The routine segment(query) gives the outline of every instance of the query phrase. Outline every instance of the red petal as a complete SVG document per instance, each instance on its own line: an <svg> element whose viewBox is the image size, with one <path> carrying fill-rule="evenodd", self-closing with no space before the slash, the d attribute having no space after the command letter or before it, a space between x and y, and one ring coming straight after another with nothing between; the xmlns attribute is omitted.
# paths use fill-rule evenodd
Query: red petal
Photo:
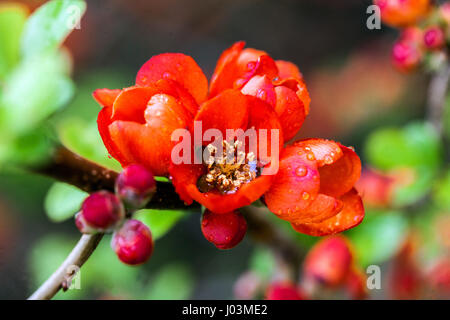
<svg viewBox="0 0 450 320"><path fill-rule="evenodd" d="M111 119L112 115L112 107L105 107L99 112L97 120L98 128L100 135L107 150L110 155L117 160L122 163L125 159L121 154L119 149L115 145L112 140L108 128L112 121Z"/></svg>
<svg viewBox="0 0 450 320"><path fill-rule="evenodd" d="M233 87L233 84L236 79L239 76L240 70L237 64L237 61L245 45L245 41L237 42L223 52L218 61L215 70L211 79L210 90L209 96L213 97L225 90Z"/></svg>
<svg viewBox="0 0 450 320"><path fill-rule="evenodd" d="M234 86L236 88L241 88L252 78L257 75L263 75L267 76L271 81L278 76L278 69L274 60L269 56L264 54L264 55L259 56L255 63L249 62L247 66L247 70L244 69L239 76L239 78L235 79Z"/></svg>
<svg viewBox="0 0 450 320"><path fill-rule="evenodd" d="M255 76L248 81L245 86L241 90L241 92L246 95L250 95L258 98L268 103L273 107L275 107L276 101L276 97L274 87L271 80L265 75L261 76Z"/></svg>
<svg viewBox="0 0 450 320"><path fill-rule="evenodd" d="M343 152L340 147L339 144L331 140L316 138L307 139L296 141L293 145L303 148L306 151L311 151L317 161L319 167L321 167L328 164L329 165L336 162L338 160L343 156Z"/></svg>
<svg viewBox="0 0 450 320"><path fill-rule="evenodd" d="M305 209L300 211L293 214L293 219L289 222L298 223L318 223L335 216L341 211L343 207L343 202L335 198L319 193L314 201Z"/></svg>
<svg viewBox="0 0 450 320"><path fill-rule="evenodd" d="M172 148L175 142L171 141L171 136L174 130L181 128L186 128L192 123L192 119L190 115L177 101L174 97L163 94L155 94L146 105L145 117L146 124L137 123L135 122L118 120L109 125L108 129L111 141L114 146L112 150L119 150L120 154L119 160L123 166L135 163L141 164L147 167L156 175L167 175L170 162Z"/></svg>
<svg viewBox="0 0 450 320"><path fill-rule="evenodd" d="M298 212L307 209L317 197L320 187L320 181L318 169L316 161L309 160L303 149L295 146L291 146L284 149L280 159L279 170L270 189L265 195L265 201L270 211L285 220L293 221L298 216Z"/></svg>
<svg viewBox="0 0 450 320"><path fill-rule="evenodd" d="M279 156L283 146L283 132L282 127L275 112L271 106L263 101L250 95L248 98L249 112L249 117L248 128L253 128L256 130L258 138L258 145L257 152L258 158L261 162L268 163L272 161L279 161ZM273 154L272 147L272 130L278 130L278 141L273 141L274 147L278 148L278 154ZM260 139L260 129L267 129L267 139ZM261 150L267 151L267 154L262 154ZM272 160L272 154L274 158Z"/></svg>
<svg viewBox="0 0 450 320"><path fill-rule="evenodd" d="M193 117L198 112L199 106L195 100L187 90L175 81L168 79L161 79L155 83L156 88L163 93L170 95L178 99L180 103L184 106L184 108L190 112Z"/></svg>
<svg viewBox="0 0 450 320"><path fill-rule="evenodd" d="M199 178L204 172L204 165L184 164L176 165L172 163L170 167L170 174L174 186L181 199L190 205L195 200L210 210L215 213L226 213L250 204L258 199L267 191L270 186L273 176L264 175L260 176L238 189L235 193L222 195L214 191L202 193L197 189L197 182Z"/></svg>
<svg viewBox="0 0 450 320"><path fill-rule="evenodd" d="M103 89L97 89L93 92L93 96L98 103L104 107L111 107L113 104L118 95L120 94L121 90L119 89L109 89L105 88Z"/></svg>
<svg viewBox="0 0 450 320"><path fill-rule="evenodd" d="M283 132L285 141L292 139L300 129L303 123L306 116L306 111L304 105L295 92L289 88L283 86L275 87L276 99L276 105L275 109L279 117L281 123L283 127Z"/></svg>
<svg viewBox="0 0 450 320"><path fill-rule="evenodd" d="M296 231L313 236L322 236L334 234L341 232L354 227L361 223L364 217L364 209L362 201L356 190L354 188L339 199L344 202L344 206L341 212L333 217L322 222L318 223L291 224Z"/></svg>
<svg viewBox="0 0 450 320"><path fill-rule="evenodd" d="M157 88L153 87L132 87L124 89L118 96L115 101L113 107L113 111L112 120L118 120L133 121L139 123L145 123L144 114L148 102L152 96L158 92Z"/></svg>
<svg viewBox="0 0 450 320"><path fill-rule="evenodd" d="M275 86L284 86L289 88L295 92L300 100L302 101L305 108L305 114L308 115L309 113L309 108L311 100L306 85L303 80L296 78L286 78L288 79L283 79L276 81L273 82Z"/></svg>
<svg viewBox="0 0 450 320"><path fill-rule="evenodd" d="M294 63L287 61L282 60L278 60L276 61L275 61L278 68L279 73L278 75L280 79L293 78L303 79L303 76L298 68Z"/></svg>
<svg viewBox="0 0 450 320"><path fill-rule="evenodd" d="M320 192L331 196L338 197L346 193L352 189L359 178L361 173L361 162L358 156L353 149L340 145L339 146L343 152L343 156L338 160L332 164L323 166L319 168L321 184Z"/></svg>
<svg viewBox="0 0 450 320"><path fill-rule="evenodd" d="M201 107L194 120L202 122L202 128L203 132L209 129L217 129L221 131L224 138L226 135L226 129L246 129L248 119L249 97L242 94L240 91L231 89L223 92L217 96L207 101L201 105ZM205 141L206 144L209 143Z"/></svg>
<svg viewBox="0 0 450 320"><path fill-rule="evenodd" d="M144 64L139 71L136 78L136 84L140 86L147 86L161 79L170 79L176 81L189 91L199 104L200 103L206 100L208 89L207 79L198 65L191 57L180 53L165 53L153 57Z"/></svg>

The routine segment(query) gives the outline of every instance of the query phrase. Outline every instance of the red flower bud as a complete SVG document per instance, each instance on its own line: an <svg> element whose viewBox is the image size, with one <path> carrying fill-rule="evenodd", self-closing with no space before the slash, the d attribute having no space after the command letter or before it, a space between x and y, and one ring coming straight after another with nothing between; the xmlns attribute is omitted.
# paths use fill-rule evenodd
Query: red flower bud
<svg viewBox="0 0 450 320"><path fill-rule="evenodd" d="M341 236L332 237L326 238L317 243L308 254L305 260L304 269L304 273L305 279L322 283L328 286L336 286L342 284L350 270L352 259L352 255L346 240Z"/></svg>
<svg viewBox="0 0 450 320"><path fill-rule="evenodd" d="M75 216L75 224L81 233L86 234L93 234L97 232L97 230L96 229L89 226L85 220L83 216L82 212L78 212Z"/></svg>
<svg viewBox="0 0 450 320"><path fill-rule="evenodd" d="M206 209L203 215L201 226L202 232L206 239L213 244L219 249L230 249L236 246L243 238L247 229L247 225L246 221L240 212L236 211L220 214L214 213Z"/></svg>
<svg viewBox="0 0 450 320"><path fill-rule="evenodd" d="M296 286L288 282L281 283L274 283L270 285L267 291L266 296L266 300L305 300L304 296Z"/></svg>
<svg viewBox="0 0 450 320"><path fill-rule="evenodd" d="M131 265L137 265L146 262L150 257L153 251L153 242L151 232L148 227L138 220L131 219L126 221L120 229L114 233L111 245L120 260L124 263Z"/></svg>
<svg viewBox="0 0 450 320"><path fill-rule="evenodd" d="M434 26L427 28L424 33L424 43L427 48L431 50L435 50L440 49L445 45L445 35L442 29L437 26Z"/></svg>
<svg viewBox="0 0 450 320"><path fill-rule="evenodd" d="M124 203L134 209L138 209L144 207L151 199L156 190L156 182L152 173L142 165L137 164L133 164L128 166L121 172L116 181L115 187L116 193Z"/></svg>
<svg viewBox="0 0 450 320"><path fill-rule="evenodd" d="M99 231L107 231L114 227L120 221L124 218L125 214L124 209L119 199L112 193L105 191L100 191L92 194L85 199L82 205L81 212L76 218L76 223L81 232L88 232L89 229L96 229Z"/></svg>
<svg viewBox="0 0 450 320"><path fill-rule="evenodd" d="M400 71L407 72L411 71L417 67L421 61L422 57L422 53L416 44L412 42L408 41L399 41L394 44L392 52L392 62L395 67Z"/></svg>

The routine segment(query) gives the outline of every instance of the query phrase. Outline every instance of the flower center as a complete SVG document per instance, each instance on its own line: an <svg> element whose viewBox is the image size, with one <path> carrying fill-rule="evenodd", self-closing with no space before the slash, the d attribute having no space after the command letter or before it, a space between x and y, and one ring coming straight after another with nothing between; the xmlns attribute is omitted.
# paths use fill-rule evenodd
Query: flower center
<svg viewBox="0 0 450 320"><path fill-rule="evenodd" d="M204 162L207 167L207 171L205 175L201 176L198 182L198 187L201 192L207 192L213 189L216 189L223 194L236 192L242 185L251 181L257 177L256 155L252 152L247 153L241 150L242 142L238 141L231 143L224 140L222 143L222 150L221 154L215 145L210 144L206 147L209 153L209 158Z"/></svg>

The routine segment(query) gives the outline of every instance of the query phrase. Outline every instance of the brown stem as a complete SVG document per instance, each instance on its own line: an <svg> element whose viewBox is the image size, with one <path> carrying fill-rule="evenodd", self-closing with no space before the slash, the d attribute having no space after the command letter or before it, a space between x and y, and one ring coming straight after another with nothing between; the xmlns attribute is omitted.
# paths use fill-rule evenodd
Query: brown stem
<svg viewBox="0 0 450 320"><path fill-rule="evenodd" d="M53 154L52 158L48 162L41 166L32 169L35 172L50 177L58 181L67 183L77 187L80 189L90 193L100 190L105 190L114 191L114 184L118 174L117 172L107 169L81 157L64 147L58 147ZM180 200L171 183L158 181L157 184L157 191L147 206L148 208L159 209L184 209L188 207Z"/></svg>
<svg viewBox="0 0 450 320"><path fill-rule="evenodd" d="M288 269L289 269L292 279L297 280L299 275L301 262L303 259L304 253L295 242L294 242L283 232L278 228L277 228L266 218L267 210L260 210L257 208L249 206L241 209L241 210L245 217L248 225L248 231L253 240L261 243L267 246L271 249L278 261Z"/></svg>
<svg viewBox="0 0 450 320"><path fill-rule="evenodd" d="M447 62L446 65L441 69L434 74L429 85L428 94L428 98L427 115L428 121L432 124L439 134L441 134L443 125L442 122L446 99L446 96L450 78L450 66Z"/></svg>

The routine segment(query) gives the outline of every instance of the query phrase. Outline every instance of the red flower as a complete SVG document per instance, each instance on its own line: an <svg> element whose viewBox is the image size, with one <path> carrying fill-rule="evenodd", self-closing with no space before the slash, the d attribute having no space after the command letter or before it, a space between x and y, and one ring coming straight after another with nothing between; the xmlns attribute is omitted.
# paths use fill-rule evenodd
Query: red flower
<svg viewBox="0 0 450 320"><path fill-rule="evenodd" d="M305 260L304 267L304 278L332 287L340 285L344 282L351 268L353 261L353 256L346 239L340 236L336 236L323 239L314 246L308 254Z"/></svg>
<svg viewBox="0 0 450 320"><path fill-rule="evenodd" d="M180 198L189 204L195 200L216 214L226 213L250 204L263 196L270 210L281 218L291 222L296 230L312 235L324 235L343 231L360 223L364 215L364 210L359 196L353 187L360 174L361 166L359 158L352 149L328 140L314 139L299 141L284 149L284 142L295 136L308 113L310 98L301 74L294 64L284 61L275 61L263 51L252 49L243 49L244 43L238 42L224 52L220 58L210 84L209 95L205 76L192 58L179 54L164 54L153 57L138 72L136 86L122 90L101 89L94 92L94 96L104 107L98 117L99 130L109 153L124 166L134 163L139 163L150 169L155 175L169 175ZM215 154L219 148L241 152L242 162L236 157L234 164L222 163L206 163L204 159L187 164L170 161L175 142L171 141L171 132L182 127L195 133L194 120L201 123L203 132L209 129L216 129L225 137L228 129L253 129L260 134L264 128L268 133L268 140L258 139L256 143L243 150L239 149L241 141L224 141L221 147L202 141L202 145L192 146L193 159L199 160L197 153L198 149L206 149ZM276 175L265 174L278 159L281 167ZM271 130L275 130L280 134L272 137ZM267 150L266 154L258 151Z"/></svg>
<svg viewBox="0 0 450 320"><path fill-rule="evenodd" d="M374 4L379 6L381 13L381 17L383 22L389 25L396 27L403 27L415 24L417 22L425 16L429 12L430 8L430 0L373 0Z"/></svg>

